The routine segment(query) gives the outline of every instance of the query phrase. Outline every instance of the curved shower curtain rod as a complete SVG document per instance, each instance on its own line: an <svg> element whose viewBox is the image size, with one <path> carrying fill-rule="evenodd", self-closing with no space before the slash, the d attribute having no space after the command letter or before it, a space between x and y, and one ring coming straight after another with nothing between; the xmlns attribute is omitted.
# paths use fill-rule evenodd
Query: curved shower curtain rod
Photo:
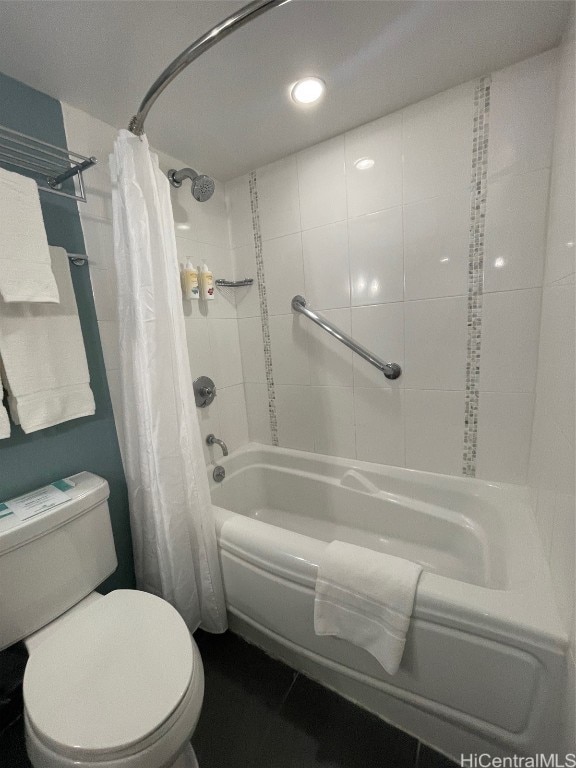
<svg viewBox="0 0 576 768"><path fill-rule="evenodd" d="M144 131L144 123L149 112L158 97L171 82L191 63L209 49L235 30L269 10L291 0L254 0L243 7L228 17L199 38L174 59L155 81L144 97L139 107L138 112L130 121L128 129L136 135L142 135Z"/></svg>

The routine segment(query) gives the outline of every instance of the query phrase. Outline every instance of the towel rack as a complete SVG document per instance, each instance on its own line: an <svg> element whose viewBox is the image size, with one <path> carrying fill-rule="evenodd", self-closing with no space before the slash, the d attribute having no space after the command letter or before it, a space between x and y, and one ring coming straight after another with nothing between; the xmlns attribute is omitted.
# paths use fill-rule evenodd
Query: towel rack
<svg viewBox="0 0 576 768"><path fill-rule="evenodd" d="M0 164L16 171L25 170L33 173L40 189L82 202L86 202L82 172L98 163L96 157L86 157L0 125ZM62 190L62 184L69 179L77 179L72 189Z"/></svg>
<svg viewBox="0 0 576 768"><path fill-rule="evenodd" d="M297 295L293 297L291 304L293 310L304 315L340 341L346 346L382 372L387 379L393 380L398 378L402 372L401 366L396 363L385 362L371 352L328 321L324 317L308 307L303 296Z"/></svg>

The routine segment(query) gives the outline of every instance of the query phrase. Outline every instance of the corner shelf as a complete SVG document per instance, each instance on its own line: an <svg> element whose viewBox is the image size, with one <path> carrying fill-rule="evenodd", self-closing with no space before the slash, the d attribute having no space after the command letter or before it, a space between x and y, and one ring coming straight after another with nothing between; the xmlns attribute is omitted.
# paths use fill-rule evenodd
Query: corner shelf
<svg viewBox="0 0 576 768"><path fill-rule="evenodd" d="M246 278L239 280L235 281L231 281L226 279L216 279L215 282L216 286L221 287L230 287L234 288L238 287L251 286L254 281L252 278Z"/></svg>

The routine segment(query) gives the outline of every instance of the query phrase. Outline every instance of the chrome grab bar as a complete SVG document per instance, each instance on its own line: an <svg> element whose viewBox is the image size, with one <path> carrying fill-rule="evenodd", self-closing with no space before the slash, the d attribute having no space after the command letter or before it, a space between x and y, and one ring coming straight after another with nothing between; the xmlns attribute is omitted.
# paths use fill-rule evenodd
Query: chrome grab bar
<svg viewBox="0 0 576 768"><path fill-rule="evenodd" d="M398 378L402 372L401 366L396 363L385 362L371 352L339 329L327 320L321 315L306 306L306 301L304 297L300 295L293 296L291 304L293 310L304 315L318 325L372 365L381 371L387 379L393 380Z"/></svg>

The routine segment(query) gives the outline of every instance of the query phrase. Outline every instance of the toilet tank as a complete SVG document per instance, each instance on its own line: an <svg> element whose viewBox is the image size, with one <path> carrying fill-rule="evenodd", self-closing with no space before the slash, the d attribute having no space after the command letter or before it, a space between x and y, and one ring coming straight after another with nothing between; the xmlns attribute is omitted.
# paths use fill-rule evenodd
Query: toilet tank
<svg viewBox="0 0 576 768"><path fill-rule="evenodd" d="M105 479L88 472L81 472L23 497L0 504L0 650L38 630L69 609L92 591L117 568L117 562L108 507L109 486Z"/></svg>

